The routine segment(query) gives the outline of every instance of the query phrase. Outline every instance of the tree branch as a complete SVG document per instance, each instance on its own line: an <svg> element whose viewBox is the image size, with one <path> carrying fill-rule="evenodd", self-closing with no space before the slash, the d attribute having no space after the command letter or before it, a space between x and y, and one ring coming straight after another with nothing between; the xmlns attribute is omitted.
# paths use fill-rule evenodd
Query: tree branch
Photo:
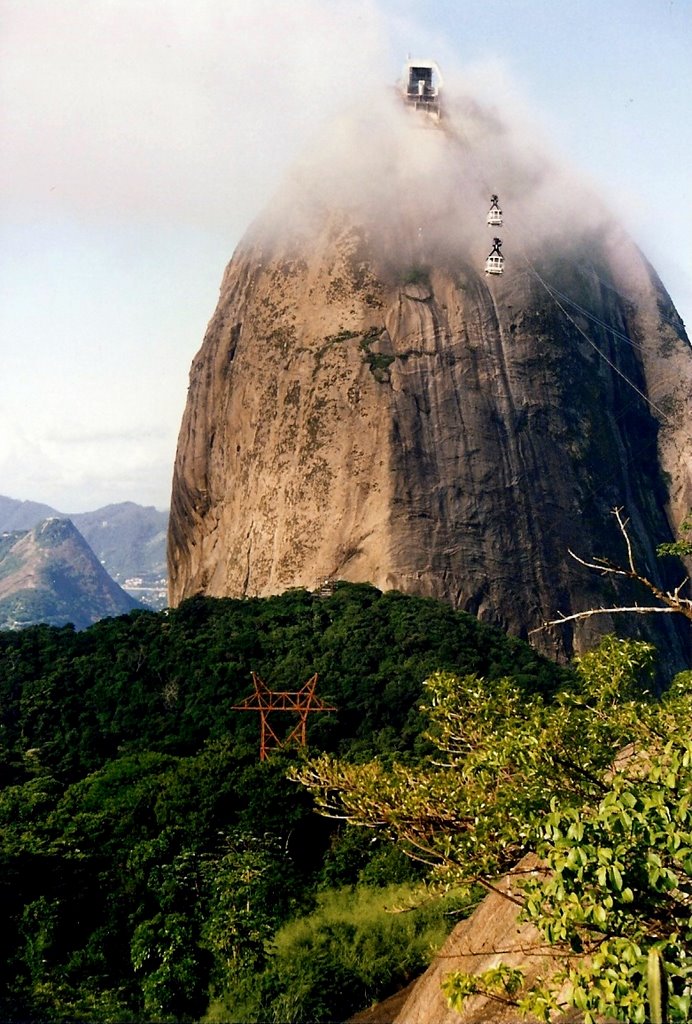
<svg viewBox="0 0 692 1024"><path fill-rule="evenodd" d="M557 618L546 622L528 633L532 635L553 626L584 619L598 615L618 613L652 614L656 613L681 614L692 621L692 600L681 596L681 590L689 582L687 577L672 591L666 592L637 570L632 545L627 528L630 520L622 517L623 508L616 507L612 511L626 545L628 568L618 566L606 559L595 557L593 561L587 561L568 548L569 555L581 565L604 575L622 576L637 582L646 588L661 602L663 606L626 606L604 607L586 610L569 615L559 613Z"/></svg>
<svg viewBox="0 0 692 1024"><path fill-rule="evenodd" d="M627 613L647 614L652 613L667 613L672 614L681 612L681 608L653 606L649 607L634 605L636 606L623 606L592 609L566 616L562 615L556 619L547 621L530 631L529 636L539 632L549 627L602 614ZM682 612L692 619L692 609L690 613Z"/></svg>

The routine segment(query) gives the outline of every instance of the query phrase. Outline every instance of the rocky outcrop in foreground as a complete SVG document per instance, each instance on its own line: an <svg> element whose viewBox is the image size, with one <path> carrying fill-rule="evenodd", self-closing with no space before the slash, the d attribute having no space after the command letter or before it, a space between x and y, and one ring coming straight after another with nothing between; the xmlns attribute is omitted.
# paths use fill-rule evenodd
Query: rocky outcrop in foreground
<svg viewBox="0 0 692 1024"><path fill-rule="evenodd" d="M215 596L267 595L298 586L316 588L329 578L372 582L376 587L438 597L522 636L546 619L618 599L612 583L577 566L566 551L624 557L610 508L626 507L638 558L646 571L660 578L654 545L669 538L692 501L690 422L692 353L679 317L659 279L630 240L577 184L470 103L461 103L437 129L425 130L425 116L385 105L337 124L244 239L224 274L219 303L192 369L174 471L169 542L170 604L197 593ZM544 650L562 657L608 629L654 629L672 665L685 664L687 641L667 615L654 624L594 619L537 638ZM493 232L484 224L490 189L500 194L504 210L505 275L490 278L482 272Z"/></svg>
<svg viewBox="0 0 692 1024"><path fill-rule="evenodd" d="M497 891L488 895L469 918L458 924L425 973L402 992L352 1017L349 1024L445 1024L519 1024L520 1020L516 1008L497 999L479 995L468 998L461 1013L451 1009L440 986L446 975L455 971L478 975L500 964L521 968L528 983L556 969L561 965L532 924L519 922L516 900L521 894L518 885L527 873L538 869L536 857L530 853L514 869L497 882ZM584 1015L574 1009L562 1014L555 1023L564 1024L580 1021Z"/></svg>

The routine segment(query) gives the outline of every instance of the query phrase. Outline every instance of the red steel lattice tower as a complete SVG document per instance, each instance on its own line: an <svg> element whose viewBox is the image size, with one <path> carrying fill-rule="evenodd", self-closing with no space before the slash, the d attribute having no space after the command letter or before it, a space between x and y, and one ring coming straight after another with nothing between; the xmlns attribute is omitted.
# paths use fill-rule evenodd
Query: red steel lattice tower
<svg viewBox="0 0 692 1024"><path fill-rule="evenodd" d="M303 748L306 743L307 715L316 712L335 711L335 707L324 703L315 693L318 677L316 672L299 691L271 691L253 670L252 677L255 692L238 705L233 706L233 710L260 712L260 760L265 760L269 749L281 748L296 740ZM268 721L270 712L290 712L299 715L299 722L283 740L277 734Z"/></svg>

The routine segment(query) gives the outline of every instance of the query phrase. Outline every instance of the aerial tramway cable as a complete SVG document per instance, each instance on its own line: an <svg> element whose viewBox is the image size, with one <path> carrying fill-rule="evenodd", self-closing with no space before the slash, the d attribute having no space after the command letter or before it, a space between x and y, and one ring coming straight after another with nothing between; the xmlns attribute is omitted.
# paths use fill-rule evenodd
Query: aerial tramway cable
<svg viewBox="0 0 692 1024"><path fill-rule="evenodd" d="M590 312L573 299L566 295L554 286L542 280L543 285L550 291L553 296L557 296L580 312L583 316L598 324L613 335L634 348L644 351L645 347L610 325L606 323L603 319ZM522 253L523 258L528 261L527 257ZM535 272L535 268L530 265L533 272Z"/></svg>
<svg viewBox="0 0 692 1024"><path fill-rule="evenodd" d="M643 352L645 347L619 331L544 280L522 248L521 254L528 268L563 314L594 350L619 377L632 389L633 393L660 416L665 423L671 423L670 417L630 379L595 343L574 320L559 299L568 303L593 322L598 324L614 337ZM461 143L475 170L476 179L482 183L485 189L489 191L489 185L478 167L472 146L460 127L454 126L447 121L440 126L441 130ZM613 414L614 421L619 423L635 404L634 396L632 401ZM631 297L624 295L611 285L604 281L596 274L600 282L627 301L633 301ZM589 490L588 496L593 497L603 489L609 480L604 480L600 485ZM676 328L680 325L670 318L663 316L664 320ZM575 264L576 268L585 273L583 265ZM633 455L643 449L643 445L635 449Z"/></svg>
<svg viewBox="0 0 692 1024"><path fill-rule="evenodd" d="M529 270L568 320L588 343L609 366L622 379L668 424L672 422L669 416L646 395L596 344L576 322L561 302L560 298L574 306L584 315L601 326L615 337L642 351L644 347L608 324L604 321L546 282L536 269L521 246L520 252ZM469 141L464 138L462 129L447 123L442 128L448 135L457 137L467 152L476 171L476 178L488 189L488 185L484 175L480 173Z"/></svg>
<svg viewBox="0 0 692 1024"><path fill-rule="evenodd" d="M531 272L541 284L562 312L579 333L596 352L601 356L614 372L618 375L667 423L672 422L666 413L641 391L596 344L576 322L535 268L523 251L522 255ZM623 337L620 333L606 327L618 336Z"/></svg>
<svg viewBox="0 0 692 1024"><path fill-rule="evenodd" d="M574 264L580 270L584 276L593 275L600 283L605 288L613 292L628 303L636 304L636 298L631 295L627 295L618 289L612 284L606 281L596 272L594 268L588 268L583 264ZM661 319L675 327L685 326L679 314L677 314L677 319L665 315L659 311L659 315Z"/></svg>
<svg viewBox="0 0 692 1024"><path fill-rule="evenodd" d="M615 373L667 424L672 423L671 418L632 382L595 343L575 321L559 300L558 296L575 307L584 315L617 338L629 344L640 351L644 351L644 347L610 325L546 282L521 247L521 254L528 268L563 314L587 342ZM464 137L463 130L447 122L441 127L449 136L457 138L470 158L477 179L488 190L488 183L478 167L470 141ZM598 486L592 488L584 495L592 498L603 491L610 480L615 476L614 472ZM618 424L635 403L634 400L613 417ZM627 301L633 301L610 286L606 285ZM633 454L637 454L646 446L642 445L636 447ZM663 317L674 326L678 326L669 318ZM583 273L583 266L574 264Z"/></svg>

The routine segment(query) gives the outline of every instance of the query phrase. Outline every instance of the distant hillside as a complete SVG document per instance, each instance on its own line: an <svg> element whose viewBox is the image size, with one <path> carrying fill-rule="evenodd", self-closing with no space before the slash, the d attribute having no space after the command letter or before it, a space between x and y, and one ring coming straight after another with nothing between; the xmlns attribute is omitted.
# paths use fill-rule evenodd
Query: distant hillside
<svg viewBox="0 0 692 1024"><path fill-rule="evenodd" d="M144 507L131 501L106 506L95 511L77 514L70 517L110 575L125 589L134 596L157 609L165 606L167 569L166 564L166 543L168 514L150 506Z"/></svg>
<svg viewBox="0 0 692 1024"><path fill-rule="evenodd" d="M291 916L310 912L325 887L345 887L349 904L358 903L351 887L362 879L378 885L409 879L411 867L365 829L347 830L314 815L308 793L283 777L292 752L259 761L259 716L233 710L252 691L251 670L277 690L296 690L317 671L319 695L339 710L307 716L311 751L336 751L360 760L397 753L413 761L425 754L422 681L439 667L496 680L511 673L528 693L552 693L568 675L522 643L443 603L341 583L325 598L299 590L264 600L194 598L163 614L143 611L101 622L81 632L40 627L0 635L0 827L3 837L0 1020L125 1021L140 1024L153 1020L336 1020L403 985L411 968L409 939L392 933L387 920L359 946L351 924L319 929L319 945L301 944L304 974L278 975L276 989L258 987L265 956L273 957L275 931ZM244 1005L207 1017L210 997L246 979L249 992L277 1002L300 984L299 1003L292 1015L249 1014ZM328 954L331 934L344 936L350 959L367 961L367 985ZM280 737L295 725L295 716L277 711L270 722ZM411 921L414 914L388 915L388 921ZM309 993L316 993L323 1009L318 1015ZM153 951L136 962L131 950Z"/></svg>
<svg viewBox="0 0 692 1024"><path fill-rule="evenodd" d="M138 602L112 580L72 522L66 519L48 518L30 530L6 532L0 535L0 629L15 629L39 622L61 626L71 621L79 630L105 617L122 614L138 607Z"/></svg>
<svg viewBox="0 0 692 1024"><path fill-rule="evenodd" d="M22 501L0 495L0 533L31 529L44 519L61 515L58 511L47 505L31 501Z"/></svg>
<svg viewBox="0 0 692 1024"><path fill-rule="evenodd" d="M105 506L92 512L67 514L40 503L0 496L0 532L31 529L48 517L69 518L86 540L110 576L135 598L156 609L164 607L166 603L167 570L166 565L166 539L168 514L151 506L142 506L130 501Z"/></svg>

